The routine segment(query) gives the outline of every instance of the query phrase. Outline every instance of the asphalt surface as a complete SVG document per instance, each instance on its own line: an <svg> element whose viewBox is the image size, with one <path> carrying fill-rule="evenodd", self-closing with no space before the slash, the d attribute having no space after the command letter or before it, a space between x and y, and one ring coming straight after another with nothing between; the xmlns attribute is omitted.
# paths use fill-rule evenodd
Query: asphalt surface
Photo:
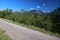
<svg viewBox="0 0 60 40"><path fill-rule="evenodd" d="M0 20L0 27L4 30L5 30L8 35L10 35L10 37L14 40L60 40L60 38L57 38L57 37L46 34L45 34L41 32L36 31L29 29L26 28L18 25L7 22L1 19Z"/></svg>

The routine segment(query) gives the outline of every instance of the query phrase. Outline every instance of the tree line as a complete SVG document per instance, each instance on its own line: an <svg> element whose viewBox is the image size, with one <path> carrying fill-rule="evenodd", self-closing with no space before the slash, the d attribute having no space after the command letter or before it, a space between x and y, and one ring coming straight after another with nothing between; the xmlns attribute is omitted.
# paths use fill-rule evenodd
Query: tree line
<svg viewBox="0 0 60 40"><path fill-rule="evenodd" d="M47 15L40 15L44 13L40 12L34 12L34 14L28 11L21 10L23 11L21 12L17 11L13 12L11 9L7 9L2 11L0 11L0 18L3 18L11 20L15 22L17 22L21 24L30 25L37 27L42 28L46 30L48 30L52 32L55 32L60 34L60 7L48 13L45 14Z"/></svg>

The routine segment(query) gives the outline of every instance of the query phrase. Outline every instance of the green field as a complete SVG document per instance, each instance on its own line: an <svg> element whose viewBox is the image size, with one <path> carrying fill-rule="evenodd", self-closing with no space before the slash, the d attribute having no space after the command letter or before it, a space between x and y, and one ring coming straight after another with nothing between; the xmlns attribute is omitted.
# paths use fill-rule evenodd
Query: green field
<svg viewBox="0 0 60 40"><path fill-rule="evenodd" d="M11 40L10 37L9 37L5 34L5 30L4 32L0 27L0 40Z"/></svg>

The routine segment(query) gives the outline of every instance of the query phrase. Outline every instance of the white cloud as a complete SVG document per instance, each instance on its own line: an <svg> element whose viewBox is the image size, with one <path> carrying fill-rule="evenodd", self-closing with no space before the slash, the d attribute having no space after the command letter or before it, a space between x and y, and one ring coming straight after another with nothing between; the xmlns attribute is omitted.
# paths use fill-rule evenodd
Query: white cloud
<svg viewBox="0 0 60 40"><path fill-rule="evenodd" d="M47 11L42 11L45 13Z"/></svg>
<svg viewBox="0 0 60 40"><path fill-rule="evenodd" d="M40 6L37 6L37 8L40 8Z"/></svg>
<svg viewBox="0 0 60 40"><path fill-rule="evenodd" d="M34 8L30 8L30 10L34 10Z"/></svg>
<svg viewBox="0 0 60 40"><path fill-rule="evenodd" d="M43 7L44 6L47 4L43 3Z"/></svg>

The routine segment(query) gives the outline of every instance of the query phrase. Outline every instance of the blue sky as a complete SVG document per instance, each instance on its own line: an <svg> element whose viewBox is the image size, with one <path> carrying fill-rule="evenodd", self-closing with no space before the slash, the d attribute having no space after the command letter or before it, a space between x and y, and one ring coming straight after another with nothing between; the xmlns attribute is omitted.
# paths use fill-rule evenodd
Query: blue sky
<svg viewBox="0 0 60 40"><path fill-rule="evenodd" d="M58 7L60 7L60 0L0 0L0 10L3 10L8 8L13 10L16 11L14 10L19 10L20 11L22 9L28 10L37 9L43 11L50 11Z"/></svg>

